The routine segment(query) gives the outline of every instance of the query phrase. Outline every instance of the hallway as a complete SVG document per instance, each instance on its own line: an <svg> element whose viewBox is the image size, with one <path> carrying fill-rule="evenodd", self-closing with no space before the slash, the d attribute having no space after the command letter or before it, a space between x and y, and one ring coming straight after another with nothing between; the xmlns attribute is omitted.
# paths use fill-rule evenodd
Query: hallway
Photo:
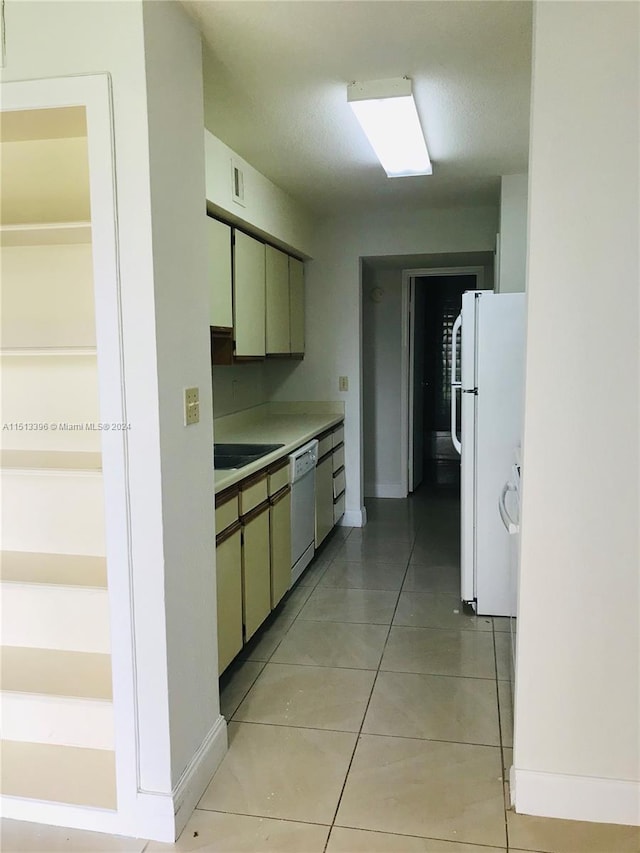
<svg viewBox="0 0 640 853"><path fill-rule="evenodd" d="M459 597L459 501L452 497L435 497L425 490L406 500L367 500L369 522L364 529L338 528L296 587L221 682L221 710L229 722L230 749L177 844L171 845L3 822L3 850L36 853L55 851L111 851L157 853L164 851L311 853L470 853L525 850L552 853L638 853L638 829L517 816L509 810L502 768L511 764L512 728L507 620L474 617L461 612Z"/></svg>

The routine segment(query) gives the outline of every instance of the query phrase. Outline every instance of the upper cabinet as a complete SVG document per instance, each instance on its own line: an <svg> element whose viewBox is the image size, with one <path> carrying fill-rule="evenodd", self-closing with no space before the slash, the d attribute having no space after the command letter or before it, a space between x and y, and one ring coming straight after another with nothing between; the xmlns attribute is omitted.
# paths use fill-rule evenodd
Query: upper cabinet
<svg viewBox="0 0 640 853"><path fill-rule="evenodd" d="M290 317L290 351L292 355L303 356L305 351L305 319L304 278L304 265L302 261L289 256L289 295Z"/></svg>
<svg viewBox="0 0 640 853"><path fill-rule="evenodd" d="M263 358L267 356L285 356L301 358L304 354L304 262L223 222L207 216L208 273L211 299L209 323L211 330L212 360L214 364L232 364L235 360Z"/></svg>
<svg viewBox="0 0 640 853"><path fill-rule="evenodd" d="M232 270L231 226L207 216L207 240L210 301L210 326L229 329L233 327Z"/></svg>
<svg viewBox="0 0 640 853"><path fill-rule="evenodd" d="M267 244L266 249L266 353L272 355L286 355L290 353L290 319L289 258L287 254Z"/></svg>
<svg viewBox="0 0 640 853"><path fill-rule="evenodd" d="M266 353L265 344L265 244L235 229L234 236L234 272L233 276L235 357L264 357Z"/></svg>

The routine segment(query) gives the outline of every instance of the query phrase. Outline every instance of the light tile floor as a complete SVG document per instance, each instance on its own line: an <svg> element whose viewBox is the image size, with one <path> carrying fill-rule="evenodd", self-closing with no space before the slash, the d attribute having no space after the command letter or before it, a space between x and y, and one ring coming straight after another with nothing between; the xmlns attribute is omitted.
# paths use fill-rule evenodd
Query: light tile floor
<svg viewBox="0 0 640 853"><path fill-rule="evenodd" d="M221 710L229 722L230 749L178 842L172 845L3 821L1 849L7 853L143 853L180 852L219 853L493 853L500 851L547 853L640 853L639 829L518 816L509 810L503 769L511 764L512 726L508 620L480 618L464 613L459 602L458 500L419 494L408 500L368 500L369 523L365 529L337 529L298 584L221 681Z"/></svg>

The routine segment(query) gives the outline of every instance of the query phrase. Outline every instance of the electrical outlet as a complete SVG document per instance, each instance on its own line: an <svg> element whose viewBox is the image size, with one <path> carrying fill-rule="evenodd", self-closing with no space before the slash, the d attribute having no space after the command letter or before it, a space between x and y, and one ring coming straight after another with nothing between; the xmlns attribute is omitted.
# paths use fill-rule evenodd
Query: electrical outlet
<svg viewBox="0 0 640 853"><path fill-rule="evenodd" d="M346 376L340 376L339 379L339 391L343 392L347 392L348 390L348 377Z"/></svg>
<svg viewBox="0 0 640 853"><path fill-rule="evenodd" d="M185 426L195 424L199 422L199 389L195 387L184 389L184 422Z"/></svg>

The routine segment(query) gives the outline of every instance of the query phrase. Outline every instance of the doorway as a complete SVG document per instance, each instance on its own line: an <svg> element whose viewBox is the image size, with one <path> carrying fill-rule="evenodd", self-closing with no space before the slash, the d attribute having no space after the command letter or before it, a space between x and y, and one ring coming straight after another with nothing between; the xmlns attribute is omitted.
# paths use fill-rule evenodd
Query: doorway
<svg viewBox="0 0 640 853"><path fill-rule="evenodd" d="M451 346L453 325L460 312L463 292L483 287L483 268L472 267L406 271L405 276L407 347L407 363L403 374L406 384L406 484L408 493L413 493L423 484L433 489L459 492L460 480L460 459L451 442Z"/></svg>
<svg viewBox="0 0 640 853"><path fill-rule="evenodd" d="M414 400L414 407L422 405L422 441L417 442L414 435L414 448L418 442L422 444L421 460L423 469L414 474L414 491L421 482L433 488L453 488L459 491L460 481L460 457L453 445L451 438L451 350L453 325L461 310L463 292L476 288L475 275L418 278L415 283L417 290L416 309L421 308L421 314L416 313L415 324L416 341L415 358L422 358L421 371L414 367L414 372L421 372L423 377L422 402ZM460 408L457 412L457 430L460 431ZM421 347L417 346L420 336L423 340ZM459 361L459 351L455 357Z"/></svg>

